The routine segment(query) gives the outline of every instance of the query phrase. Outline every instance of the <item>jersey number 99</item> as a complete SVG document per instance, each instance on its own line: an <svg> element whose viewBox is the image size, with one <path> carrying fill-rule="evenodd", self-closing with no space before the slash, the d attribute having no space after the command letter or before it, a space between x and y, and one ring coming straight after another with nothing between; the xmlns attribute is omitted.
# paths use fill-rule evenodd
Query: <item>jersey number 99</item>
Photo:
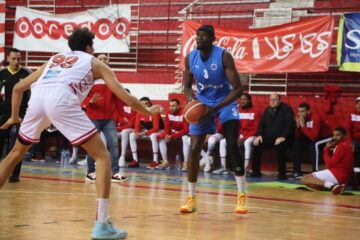
<svg viewBox="0 0 360 240"><path fill-rule="evenodd" d="M60 66L62 68L70 68L77 62L78 58L79 57L73 56L71 56L67 57L61 54L54 56L53 60L52 58L52 63L50 64L50 68L52 68L56 66Z"/></svg>

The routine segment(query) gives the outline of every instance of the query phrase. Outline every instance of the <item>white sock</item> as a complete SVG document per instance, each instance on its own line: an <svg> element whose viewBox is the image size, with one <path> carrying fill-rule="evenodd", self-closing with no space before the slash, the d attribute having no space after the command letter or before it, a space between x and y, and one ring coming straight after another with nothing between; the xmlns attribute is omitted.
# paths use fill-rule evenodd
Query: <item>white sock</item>
<svg viewBox="0 0 360 240"><path fill-rule="evenodd" d="M196 182L193 183L189 182L188 183L189 196L193 197L197 194L195 194L196 186Z"/></svg>
<svg viewBox="0 0 360 240"><path fill-rule="evenodd" d="M185 135L182 137L183 147L183 152L184 158L184 162L187 162L188 160L190 149L189 141L186 139L189 139L189 137Z"/></svg>
<svg viewBox="0 0 360 240"><path fill-rule="evenodd" d="M96 207L96 220L102 222L106 222L108 219L108 211L109 199L99 198L97 198Z"/></svg>
<svg viewBox="0 0 360 240"><path fill-rule="evenodd" d="M127 147L129 143L129 136L132 130L130 129L124 129L121 133L121 156L124 157L125 157Z"/></svg>
<svg viewBox="0 0 360 240"><path fill-rule="evenodd" d="M129 139L131 149L133 158L133 160L138 161L137 150L137 144L135 136L135 133L134 132L130 134Z"/></svg>
<svg viewBox="0 0 360 240"><path fill-rule="evenodd" d="M245 167L244 165L245 168L244 169L246 170L248 166L249 162L249 159L245 159Z"/></svg>
<svg viewBox="0 0 360 240"><path fill-rule="evenodd" d="M225 157L221 157L221 165L225 170L226 166L226 158Z"/></svg>
<svg viewBox="0 0 360 240"><path fill-rule="evenodd" d="M77 158L78 150L78 148L77 147L73 147L72 157L75 158Z"/></svg>
<svg viewBox="0 0 360 240"><path fill-rule="evenodd" d="M137 161L138 163L138 157L137 152L133 152L132 154L133 156L133 160Z"/></svg>
<svg viewBox="0 0 360 240"><path fill-rule="evenodd" d="M324 186L325 188L330 189L334 184L330 182L326 181L325 180Z"/></svg>
<svg viewBox="0 0 360 240"><path fill-rule="evenodd" d="M166 162L168 161L167 154L167 147L166 143L163 139L159 141L159 146L160 152L162 156L163 161Z"/></svg>
<svg viewBox="0 0 360 240"><path fill-rule="evenodd" d="M153 162L154 160L157 164L158 162L158 153L156 152L157 153L153 153Z"/></svg>
<svg viewBox="0 0 360 240"><path fill-rule="evenodd" d="M246 180L245 176L235 176L236 181L238 189L238 192L241 193L246 193Z"/></svg>

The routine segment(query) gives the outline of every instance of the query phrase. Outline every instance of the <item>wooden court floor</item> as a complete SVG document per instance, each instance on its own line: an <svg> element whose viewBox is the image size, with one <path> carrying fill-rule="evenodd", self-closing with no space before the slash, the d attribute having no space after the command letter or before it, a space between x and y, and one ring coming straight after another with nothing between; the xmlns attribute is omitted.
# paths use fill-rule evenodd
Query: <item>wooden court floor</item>
<svg viewBox="0 0 360 240"><path fill-rule="evenodd" d="M249 188L249 207L250 213L246 216L240 216L233 213L236 201L234 181L204 177L199 180L198 196L199 210L196 214L180 215L178 210L186 195L186 176L178 173L158 174L154 171L135 172L126 170L126 174L129 178L128 182L113 184L110 208L110 214L117 227L125 228L129 234L127 239L146 240L206 240L219 239L223 240L246 239L262 240L267 239L322 239L326 240L339 239L356 240L360 235L360 196L335 196L326 193L276 188ZM38 166L28 165L23 167L21 183L15 184L7 184L0 192L0 240L80 240L89 239L94 220L95 198L95 184L84 183L84 169L63 169L53 166Z"/></svg>

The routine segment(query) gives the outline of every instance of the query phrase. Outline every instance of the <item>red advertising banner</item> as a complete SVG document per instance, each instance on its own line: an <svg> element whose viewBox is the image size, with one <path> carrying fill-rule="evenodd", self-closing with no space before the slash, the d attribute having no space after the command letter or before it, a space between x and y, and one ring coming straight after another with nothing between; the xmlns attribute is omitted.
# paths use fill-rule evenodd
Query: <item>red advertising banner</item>
<svg viewBox="0 0 360 240"><path fill-rule="evenodd" d="M330 59L332 39L334 23L333 17L329 16L318 17L282 25L258 29L232 29L219 27L215 27L216 40L215 45L225 48L234 58L237 68L240 73L274 73L297 72L323 72L328 70L328 66ZM184 61L187 54L191 51L196 48L196 31L202 24L192 21L186 20L184 23L182 39L181 59L180 68L184 71Z"/></svg>

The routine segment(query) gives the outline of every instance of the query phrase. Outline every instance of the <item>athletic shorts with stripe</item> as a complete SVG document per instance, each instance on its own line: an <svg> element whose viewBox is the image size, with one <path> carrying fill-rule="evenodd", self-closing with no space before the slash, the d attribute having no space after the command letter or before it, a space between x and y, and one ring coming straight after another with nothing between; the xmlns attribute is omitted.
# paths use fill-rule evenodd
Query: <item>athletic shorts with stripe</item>
<svg viewBox="0 0 360 240"><path fill-rule="evenodd" d="M80 145L85 142L97 133L96 127L94 125L89 119L86 114L81 108L79 99L67 85L57 85L55 86L37 86L32 89L31 96L25 116L20 128L18 137L25 143L39 143L41 132L52 124L70 141L72 145Z"/></svg>

